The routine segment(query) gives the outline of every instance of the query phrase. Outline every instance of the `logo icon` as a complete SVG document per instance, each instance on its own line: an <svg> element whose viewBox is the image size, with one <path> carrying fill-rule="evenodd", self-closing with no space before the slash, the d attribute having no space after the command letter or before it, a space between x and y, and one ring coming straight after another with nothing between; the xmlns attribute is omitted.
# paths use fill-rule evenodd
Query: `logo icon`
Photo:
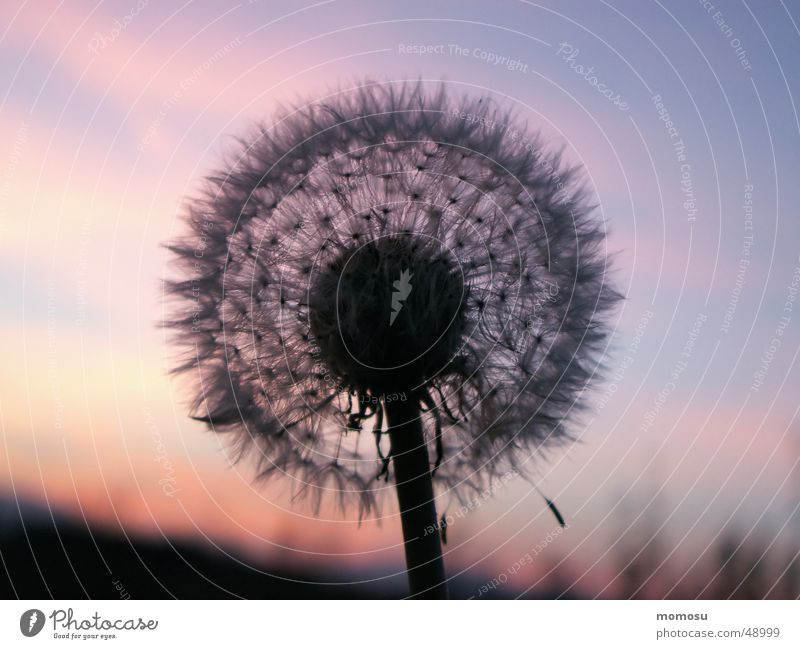
<svg viewBox="0 0 800 649"><path fill-rule="evenodd" d="M20 621L20 629L23 635L27 637L32 637L38 634L43 629L45 622L45 615L41 610L35 609L30 609L22 614Z"/></svg>
<svg viewBox="0 0 800 649"><path fill-rule="evenodd" d="M393 282L394 290L392 294L392 299L390 319L390 326L392 326L396 318L400 312L403 306L402 302L407 299L410 294L412 288L410 280L413 275L407 270L403 270L400 275L400 279Z"/></svg>

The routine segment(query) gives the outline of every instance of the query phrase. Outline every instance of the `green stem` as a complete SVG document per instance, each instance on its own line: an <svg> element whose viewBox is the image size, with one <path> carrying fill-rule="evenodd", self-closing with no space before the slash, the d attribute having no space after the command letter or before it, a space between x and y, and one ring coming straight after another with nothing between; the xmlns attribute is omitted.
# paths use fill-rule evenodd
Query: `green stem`
<svg viewBox="0 0 800 649"><path fill-rule="evenodd" d="M385 405L404 540L408 579L412 598L447 599L447 589L427 445L424 438L419 403L410 398L406 401L394 401Z"/></svg>

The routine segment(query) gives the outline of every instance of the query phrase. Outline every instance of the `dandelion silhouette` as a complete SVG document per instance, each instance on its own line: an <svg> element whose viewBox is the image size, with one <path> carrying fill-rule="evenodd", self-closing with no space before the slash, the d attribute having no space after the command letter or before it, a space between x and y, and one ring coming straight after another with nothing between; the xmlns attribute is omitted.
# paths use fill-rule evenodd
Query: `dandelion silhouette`
<svg viewBox="0 0 800 649"><path fill-rule="evenodd" d="M594 217L583 175L543 149L541 138L516 124L513 116L487 99L451 98L442 86L430 93L418 82L368 83L287 112L242 143L238 156L208 180L202 194L187 205L184 236L172 243L178 276L167 283L175 308L167 324L185 353L174 371L191 375L197 390L191 414L217 432L232 432L239 457L254 446L262 477L284 475L318 507L326 494L336 495L342 506L354 498L360 520L374 509L392 472L399 502L411 593L419 598L447 596L436 511L433 486L463 500L509 470L523 471L536 450L570 439L567 424L599 362L617 293L607 284L603 223Z"/></svg>

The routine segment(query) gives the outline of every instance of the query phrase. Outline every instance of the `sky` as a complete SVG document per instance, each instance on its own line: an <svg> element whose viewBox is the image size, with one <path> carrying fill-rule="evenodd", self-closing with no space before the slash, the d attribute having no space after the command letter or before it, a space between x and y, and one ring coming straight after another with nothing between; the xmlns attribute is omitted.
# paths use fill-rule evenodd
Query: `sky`
<svg viewBox="0 0 800 649"><path fill-rule="evenodd" d="M396 506L388 501L380 519L358 523L355 513L325 506L318 516L278 483L257 484L252 463L233 465L226 444L187 417L187 386L167 375L172 356L161 327L167 241L180 232L180 210L241 134L282 107L371 79L445 80L452 92L492 96L555 143L563 143L568 160L585 167L615 261L614 278L625 297L605 360L609 375L586 397L592 405L576 429L576 443L545 458L531 458L540 488L556 502L571 524L561 532L529 482L512 479L465 512L454 507L445 560L449 569L497 576L544 543L536 562L510 577L521 587L547 582L553 574L601 597L615 594L624 557L655 546L673 582L705 566L725 533L791 557L800 547L800 431L797 394L800 336L800 227L797 177L800 149L798 45L800 8L797 2L455 2L158 2L123 0L108 2L3 2L0 11L0 320L5 368L0 377L0 494L144 534L206 538L257 555L389 579L403 567Z"/></svg>

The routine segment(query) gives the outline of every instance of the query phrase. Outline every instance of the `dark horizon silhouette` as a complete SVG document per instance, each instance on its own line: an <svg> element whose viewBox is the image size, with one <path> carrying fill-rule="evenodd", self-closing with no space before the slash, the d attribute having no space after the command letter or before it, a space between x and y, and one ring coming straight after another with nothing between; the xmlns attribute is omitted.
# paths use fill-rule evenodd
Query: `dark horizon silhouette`
<svg viewBox="0 0 800 649"><path fill-rule="evenodd" d="M0 599L319 599L400 599L409 595L400 565L374 569L368 574L303 567L302 562L268 561L261 563L234 547L217 548L205 539L185 537L165 539L154 535L129 534L59 512L34 501L21 501L22 518L17 512L17 502L9 496L0 497ZM657 540L648 543L650 528L633 535L608 561L617 567L618 598L725 599L796 599L800 593L800 560L790 552L765 551L769 538L750 540L738 548L742 534L735 529L722 536L712 551L713 561L683 579L670 562L660 565L670 550ZM454 599L588 599L609 594L584 591L571 585L572 568L568 562L545 586L533 588L517 587L484 571L468 571L449 580L449 596ZM381 576L395 572L391 578Z"/></svg>

